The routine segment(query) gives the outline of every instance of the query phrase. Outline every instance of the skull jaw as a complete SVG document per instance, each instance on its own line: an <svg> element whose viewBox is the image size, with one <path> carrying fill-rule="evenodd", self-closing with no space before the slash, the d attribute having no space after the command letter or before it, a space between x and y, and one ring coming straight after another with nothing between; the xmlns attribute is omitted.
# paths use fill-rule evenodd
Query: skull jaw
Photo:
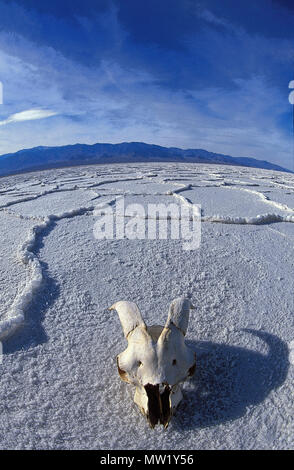
<svg viewBox="0 0 294 470"><path fill-rule="evenodd" d="M147 419L153 429L159 420L159 417L155 424L150 415L150 397L147 393L145 387L137 386L134 397L134 401L137 405L142 413ZM164 425L165 428L167 428L170 420L176 409L183 397L180 386L176 385L170 389L169 398L169 409L165 415L164 419L159 422ZM151 385L151 387L157 387L152 385Z"/></svg>

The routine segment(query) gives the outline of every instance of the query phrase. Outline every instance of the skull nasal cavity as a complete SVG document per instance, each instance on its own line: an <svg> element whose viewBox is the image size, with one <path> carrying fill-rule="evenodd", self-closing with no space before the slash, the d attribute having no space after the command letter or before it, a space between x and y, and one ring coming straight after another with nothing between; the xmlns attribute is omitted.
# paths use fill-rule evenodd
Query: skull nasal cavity
<svg viewBox="0 0 294 470"><path fill-rule="evenodd" d="M170 402L169 398L171 389L167 384L164 390L160 395L159 385L146 384L145 388L148 398L148 418L151 426L154 427L158 422L158 421L166 427L167 426L171 416Z"/></svg>
<svg viewBox="0 0 294 470"><path fill-rule="evenodd" d="M160 404L159 385L146 384L145 388L148 398L148 418L151 426L153 427L158 423L160 416Z"/></svg>

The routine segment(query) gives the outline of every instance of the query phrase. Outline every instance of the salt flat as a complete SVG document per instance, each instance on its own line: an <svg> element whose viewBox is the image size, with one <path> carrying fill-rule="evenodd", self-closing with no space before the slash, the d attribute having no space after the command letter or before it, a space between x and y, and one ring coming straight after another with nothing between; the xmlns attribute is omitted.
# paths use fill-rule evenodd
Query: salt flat
<svg viewBox="0 0 294 470"><path fill-rule="evenodd" d="M293 381L294 361L293 293L294 289L294 174L240 167L197 164L138 164L96 165L29 173L0 179L1 260L0 338L3 343L3 360L0 368L0 448L19 449L286 449L294 447ZM123 299L137 302L148 325L163 324L172 298L189 293L196 308L192 313L186 339L198 355L198 365L195 376L184 385L184 397L167 430L157 427L152 431L134 404L132 387L120 381L116 368L116 356L126 346L117 314L106 309L116 301ZM170 239L165 240L95 239L93 231L97 219L96 206L102 202L112 203L123 194L128 204L169 203L180 205L201 204L202 234L200 248L184 251L182 240Z"/></svg>

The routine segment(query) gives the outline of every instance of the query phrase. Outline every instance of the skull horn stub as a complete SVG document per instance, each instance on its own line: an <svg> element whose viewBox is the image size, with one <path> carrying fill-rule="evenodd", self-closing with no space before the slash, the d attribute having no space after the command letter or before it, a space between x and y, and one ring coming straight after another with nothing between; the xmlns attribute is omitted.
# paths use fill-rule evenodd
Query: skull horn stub
<svg viewBox="0 0 294 470"><path fill-rule="evenodd" d="M171 418L170 395L171 389L167 384L164 389L164 390L161 394L159 390L159 385L146 384L145 388L148 398L148 409L147 418L151 427L154 428L159 421L166 429Z"/></svg>

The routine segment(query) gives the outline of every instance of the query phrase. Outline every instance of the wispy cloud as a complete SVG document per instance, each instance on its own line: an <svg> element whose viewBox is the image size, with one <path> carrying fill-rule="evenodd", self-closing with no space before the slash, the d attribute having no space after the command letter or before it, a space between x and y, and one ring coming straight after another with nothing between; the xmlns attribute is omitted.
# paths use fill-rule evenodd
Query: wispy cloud
<svg viewBox="0 0 294 470"><path fill-rule="evenodd" d="M30 109L25 111L24 111L10 115L7 119L0 121L0 126L6 125L10 123L14 123L22 121L28 121L41 119L50 117L59 114L53 111L38 109Z"/></svg>

